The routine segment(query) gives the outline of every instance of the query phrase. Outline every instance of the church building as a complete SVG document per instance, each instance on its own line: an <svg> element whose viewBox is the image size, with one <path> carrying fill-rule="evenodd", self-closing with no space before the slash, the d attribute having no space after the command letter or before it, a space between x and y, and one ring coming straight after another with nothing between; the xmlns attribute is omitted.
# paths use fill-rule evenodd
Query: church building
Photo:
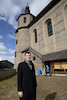
<svg viewBox="0 0 67 100"><path fill-rule="evenodd" d="M48 65L49 65L51 73L54 73L54 69L56 69L55 72L60 73L66 73L67 65L67 0L53 0L36 16L35 17L32 13L31 15L30 10L28 4L25 9L25 13L20 15L17 20L16 38L16 46L15 53L14 68L17 69L19 63L23 61L24 61L24 55L26 51L30 51L31 53L31 59L33 62L35 66L36 76L38 73L39 68L44 76L45 72L45 66ZM57 70L59 71L56 71Z"/></svg>

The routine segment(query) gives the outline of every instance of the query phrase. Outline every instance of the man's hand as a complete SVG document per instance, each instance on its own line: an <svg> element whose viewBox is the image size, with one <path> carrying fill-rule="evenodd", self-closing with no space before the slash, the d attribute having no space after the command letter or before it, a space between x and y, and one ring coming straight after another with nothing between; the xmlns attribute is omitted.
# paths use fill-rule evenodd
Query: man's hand
<svg viewBox="0 0 67 100"><path fill-rule="evenodd" d="M21 91L17 93L19 94L18 95L21 97L23 97L23 92Z"/></svg>

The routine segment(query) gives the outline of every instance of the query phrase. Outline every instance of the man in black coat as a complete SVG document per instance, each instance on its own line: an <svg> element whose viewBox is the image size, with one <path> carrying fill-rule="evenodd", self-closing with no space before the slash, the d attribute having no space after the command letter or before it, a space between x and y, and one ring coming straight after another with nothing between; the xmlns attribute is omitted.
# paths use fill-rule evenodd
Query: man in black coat
<svg viewBox="0 0 67 100"><path fill-rule="evenodd" d="M19 64L18 67L18 92L20 99L21 100L36 100L36 79L34 65L31 60L31 53L30 52L26 52L25 55L25 61Z"/></svg>

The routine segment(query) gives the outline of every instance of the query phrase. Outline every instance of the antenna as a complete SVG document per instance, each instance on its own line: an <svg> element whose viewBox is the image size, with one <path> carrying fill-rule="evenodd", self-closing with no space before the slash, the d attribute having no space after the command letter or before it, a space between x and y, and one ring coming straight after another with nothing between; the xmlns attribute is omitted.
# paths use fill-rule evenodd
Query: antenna
<svg viewBox="0 0 67 100"><path fill-rule="evenodd" d="M27 5L28 7L28 3L27 1Z"/></svg>

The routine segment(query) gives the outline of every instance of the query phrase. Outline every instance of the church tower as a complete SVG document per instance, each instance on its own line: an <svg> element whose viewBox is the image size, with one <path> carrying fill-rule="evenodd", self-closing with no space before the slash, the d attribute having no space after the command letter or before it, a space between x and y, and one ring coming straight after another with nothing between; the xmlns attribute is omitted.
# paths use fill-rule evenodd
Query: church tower
<svg viewBox="0 0 67 100"><path fill-rule="evenodd" d="M28 26L30 23L34 18L34 17L30 12L30 10L28 4L27 5L25 9L25 13L20 15L17 20L17 24L16 37L16 43L15 54L14 67L16 70L17 68L19 63L23 61L24 61L24 55L22 54L22 50L23 51L28 48L29 48L29 30Z"/></svg>

